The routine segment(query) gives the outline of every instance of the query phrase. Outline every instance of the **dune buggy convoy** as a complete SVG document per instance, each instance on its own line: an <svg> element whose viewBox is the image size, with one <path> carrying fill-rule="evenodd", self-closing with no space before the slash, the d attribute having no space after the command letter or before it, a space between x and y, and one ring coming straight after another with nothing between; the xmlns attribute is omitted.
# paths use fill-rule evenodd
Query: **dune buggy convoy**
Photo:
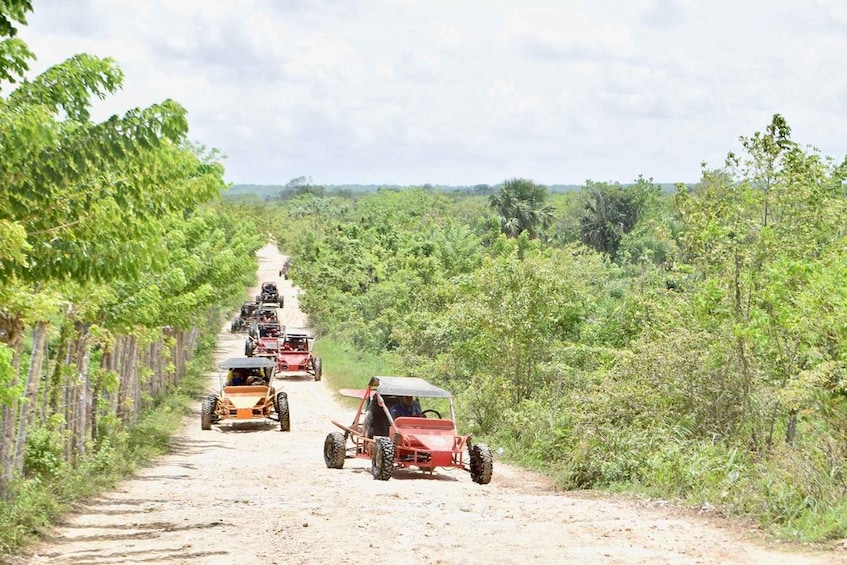
<svg viewBox="0 0 847 565"><path fill-rule="evenodd" d="M238 313L232 321L230 325L230 332L235 333L248 331L252 323L257 321L261 322L276 321L278 320L277 308L283 308L284 300L279 291L277 283L269 281L261 283L260 294L256 296L255 301L244 301L241 306Z"/></svg>
<svg viewBox="0 0 847 565"><path fill-rule="evenodd" d="M455 424L455 413L451 393L420 378L379 376L372 377L365 390L343 389L341 393L361 400L352 423L348 426L336 421L331 422L341 430L327 434L324 445L324 460L328 468L342 469L347 457L369 459L374 480L389 480L395 470L416 467L423 471L432 472L436 467L455 468L468 471L473 481L479 484L489 484L493 471L493 460L490 448L482 443L472 443L470 435L458 435ZM435 408L423 409L421 416L392 418L391 407L402 401L402 397L411 397L419 406L422 398L437 408L449 411L446 418Z"/></svg>
<svg viewBox="0 0 847 565"><path fill-rule="evenodd" d="M287 394L282 391L276 391L273 385L276 368L276 362L263 357L249 357L245 358L229 358L219 365L219 377L220 389L218 393L210 395L201 402L201 430L210 430L212 426L227 423L254 421L278 421L281 431L290 431L290 416Z"/></svg>
<svg viewBox="0 0 847 565"><path fill-rule="evenodd" d="M326 435L323 452L327 468L342 469L346 458L357 458L370 460L372 477L377 480L389 480L395 470L415 468L431 474L437 467L461 469L468 472L475 483L488 485L493 475L493 458L490 448L485 443L472 443L470 434L457 433L455 411L451 393L420 378L388 376L375 376L370 379L366 389L341 389L341 394L359 399L358 408L349 427L333 419L333 424L340 429ZM227 359L219 365L219 392L207 396L201 403L201 430L210 430L213 425L254 421L276 421L282 431L291 431L288 395L273 386L274 379L284 375L310 375L318 382L322 376L322 360L311 352L315 335L306 328L285 326L279 322L277 308L284 306L276 282L263 282L255 302L244 302L230 326L230 332L248 332L243 357ZM291 261L287 259L279 273L287 279ZM393 413L392 408L401 403L412 416L402 414L398 405ZM422 399L427 409L421 409Z"/></svg>

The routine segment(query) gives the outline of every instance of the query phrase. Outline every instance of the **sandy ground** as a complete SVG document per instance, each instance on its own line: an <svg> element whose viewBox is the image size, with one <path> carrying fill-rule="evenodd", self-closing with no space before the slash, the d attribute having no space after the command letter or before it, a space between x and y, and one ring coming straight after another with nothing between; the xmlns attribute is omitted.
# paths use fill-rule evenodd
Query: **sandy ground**
<svg viewBox="0 0 847 565"><path fill-rule="evenodd" d="M432 476L410 471L398 472L387 482L373 480L368 461L348 458L342 470L325 468L322 449L325 436L336 429L330 420L352 421L353 410L340 403L325 382L334 369L327 367L324 381L280 379L275 385L288 393L291 415L291 432L280 432L278 425L216 426L210 431L200 431L199 404L178 434L173 451L115 489L87 502L54 531L50 539L13 560L13 564L91 564L140 563L197 564L376 563L402 560L428 564L629 563L657 564L767 563L771 565L805 563L847 563L847 549L817 552L755 541L756 531L741 525L652 502L639 503L587 493L556 493L544 478L495 461L493 481L485 486L474 484L466 472L437 470ZM283 257L271 246L261 249L259 281L278 280L286 302L279 316L286 325L307 325L297 303L297 290L277 276ZM216 354L219 360L243 355L244 334L229 334L228 323L222 329ZM209 374L209 392L217 389L217 371Z"/></svg>

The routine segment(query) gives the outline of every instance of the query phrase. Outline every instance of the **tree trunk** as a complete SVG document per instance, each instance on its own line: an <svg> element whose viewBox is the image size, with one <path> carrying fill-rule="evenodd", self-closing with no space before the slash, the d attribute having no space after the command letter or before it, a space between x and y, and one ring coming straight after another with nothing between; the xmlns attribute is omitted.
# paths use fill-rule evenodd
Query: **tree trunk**
<svg viewBox="0 0 847 565"><path fill-rule="evenodd" d="M119 377L118 393L116 396L116 415L122 423L126 420L127 399L129 389L128 374L127 364L129 345L129 339L123 336L119 338L120 349L116 348L116 353L118 356L116 370L119 366Z"/></svg>
<svg viewBox="0 0 847 565"><path fill-rule="evenodd" d="M48 410L51 414L60 412L60 401L62 398L63 369L67 364L69 355L68 350L69 334L71 325L69 321L65 320L62 325L60 333L60 338L55 357L55 365L51 376L48 382L47 396Z"/></svg>
<svg viewBox="0 0 847 565"><path fill-rule="evenodd" d="M135 413L137 406L131 406L132 403L136 401L137 393L136 349L137 345L135 336L127 336L125 340L122 354L121 365L119 393L118 398L118 415L124 425L136 422Z"/></svg>
<svg viewBox="0 0 847 565"><path fill-rule="evenodd" d="M42 321L37 323L33 331L33 338L32 355L29 366L26 387L20 408L19 421L14 462L14 472L23 472L26 440L29 430L35 422L35 418L42 373L47 333L47 323Z"/></svg>
<svg viewBox="0 0 847 565"><path fill-rule="evenodd" d="M78 334L76 348L76 368L77 374L74 403L75 407L75 418L73 426L73 455L75 461L85 455L87 434L89 425L91 393L89 370L90 352L88 327L82 324L77 324Z"/></svg>
<svg viewBox="0 0 847 565"><path fill-rule="evenodd" d="M8 406L4 406L2 410L2 419L0 419L0 497L5 498L7 494L7 487L14 475L15 468L14 459L16 453L15 446L15 438L17 429L18 411L18 400L16 399ZM9 384L10 387L17 386L23 347L23 337L24 327L19 317L12 320L5 320L4 328L7 332L7 343L13 348L13 377Z"/></svg>
<svg viewBox="0 0 847 565"><path fill-rule="evenodd" d="M124 352L124 344L125 340L122 336L118 336L115 340L110 358L108 369L120 378L120 373L119 369L122 365L122 360ZM119 406L122 386L119 380L118 385L118 389L110 393L110 397L109 414L119 418L120 412Z"/></svg>

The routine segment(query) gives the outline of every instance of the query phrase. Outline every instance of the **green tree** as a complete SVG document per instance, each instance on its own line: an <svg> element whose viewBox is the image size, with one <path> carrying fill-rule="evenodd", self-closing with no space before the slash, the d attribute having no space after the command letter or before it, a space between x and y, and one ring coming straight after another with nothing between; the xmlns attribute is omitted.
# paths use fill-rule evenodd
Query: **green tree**
<svg viewBox="0 0 847 565"><path fill-rule="evenodd" d="M505 181L499 191L489 196L490 205L498 214L502 233L508 237L513 238L525 233L531 238L538 238L541 234L541 230L549 227L553 220L553 207L545 205L548 195L548 188L526 179L515 178Z"/></svg>
<svg viewBox="0 0 847 565"><path fill-rule="evenodd" d="M634 229L650 201L658 194L659 188L650 181L640 177L634 185L625 187L617 184L587 182L585 189L585 200L580 222L580 238L583 243L615 259L623 237Z"/></svg>
<svg viewBox="0 0 847 565"><path fill-rule="evenodd" d="M782 116L776 115L765 131L741 139L744 155L729 154L724 170L706 171L695 192L680 191L676 199L687 228L680 238L684 255L696 266L704 280L694 298L699 320L707 327L718 329L734 347L744 409L739 423L747 430L749 443L760 448L771 448L780 422L785 426L789 414L808 407L818 388L809 380L798 380L799 375L823 374L818 368L843 365L840 347L823 347L824 341L810 329L816 316L841 319L840 305L833 312L808 308L816 301L805 301L801 310L798 300L831 278L825 259L837 252L845 232L843 220L847 212L843 195L844 166L822 158L816 151L806 152L790 139L790 129Z"/></svg>
<svg viewBox="0 0 847 565"><path fill-rule="evenodd" d="M17 411L18 394L6 394L19 389L21 367L29 352L30 368L25 389L30 402L39 392L40 367L50 361L52 375L44 387L53 409L64 385L72 395L89 384L92 318L101 324L109 316L96 317L119 292L100 283L129 284L168 265L170 252L180 259L180 250L163 245L170 230L177 233L199 204L215 199L223 188L222 169L215 156L188 144L185 110L171 99L93 124L90 114L91 100L108 96L120 89L124 75L114 60L81 54L51 67L32 80L26 79L0 101L0 309L0 340L8 344L14 356L2 355L3 399L12 401L3 407L0 425L0 494L23 463L21 459L32 414L31 403ZM29 51L13 36L32 5L26 1L7 1L0 3L0 35L9 36L0 43L0 83L14 82L25 70ZM138 341L149 343L161 338L159 311L152 305L129 316L111 316L116 326L105 330L125 330L126 354L133 360ZM207 285L187 291L173 281L169 288L184 294L185 304L165 305L175 321L185 321L188 309L197 314L221 295ZM86 414L82 409L63 414L69 437L64 453L80 454L87 434ZM60 335L55 359L42 361L49 324L58 320ZM140 395L138 372L129 361L121 369L134 377L134 395ZM27 331L33 328L33 353L25 350Z"/></svg>
<svg viewBox="0 0 847 565"><path fill-rule="evenodd" d="M24 74L29 68L27 62L36 58L24 42L17 38L17 29L16 24L26 24L26 14L32 11L32 0L1 0L0 5L0 92L4 82L13 82Z"/></svg>
<svg viewBox="0 0 847 565"><path fill-rule="evenodd" d="M120 87L123 76L113 60L80 55L49 69L32 81L25 81L5 100L0 101L0 182L0 224L26 233L26 250L18 249L26 261L0 261L0 278L16 277L32 281L69 278L104 280L136 274L157 260L162 233L159 217L220 194L222 168L216 163L204 162L183 144L187 129L184 108L170 100L95 124L88 121L91 96L102 97Z"/></svg>
<svg viewBox="0 0 847 565"><path fill-rule="evenodd" d="M288 200L306 194L311 194L319 197L324 195L326 191L325 187L318 185L314 185L310 177L301 176L290 180L279 193L279 198L283 200Z"/></svg>

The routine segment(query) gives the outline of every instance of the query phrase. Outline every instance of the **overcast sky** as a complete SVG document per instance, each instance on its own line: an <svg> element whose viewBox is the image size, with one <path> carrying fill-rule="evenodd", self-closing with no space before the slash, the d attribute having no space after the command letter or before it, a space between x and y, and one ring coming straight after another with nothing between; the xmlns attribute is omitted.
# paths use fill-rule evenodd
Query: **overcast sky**
<svg viewBox="0 0 847 565"><path fill-rule="evenodd" d="M127 76L123 91L96 106L96 118L173 98L188 109L191 139L224 152L228 182L278 185L304 175L317 184L494 184L517 176L545 184L583 184L586 180L630 182L640 174L660 182L697 182L701 161L718 168L729 150L738 150L738 137L763 130L774 113L784 114L796 140L840 160L847 154L847 1L838 0L75 0L37 0L21 35L38 57L35 73L80 52L116 59Z"/></svg>

